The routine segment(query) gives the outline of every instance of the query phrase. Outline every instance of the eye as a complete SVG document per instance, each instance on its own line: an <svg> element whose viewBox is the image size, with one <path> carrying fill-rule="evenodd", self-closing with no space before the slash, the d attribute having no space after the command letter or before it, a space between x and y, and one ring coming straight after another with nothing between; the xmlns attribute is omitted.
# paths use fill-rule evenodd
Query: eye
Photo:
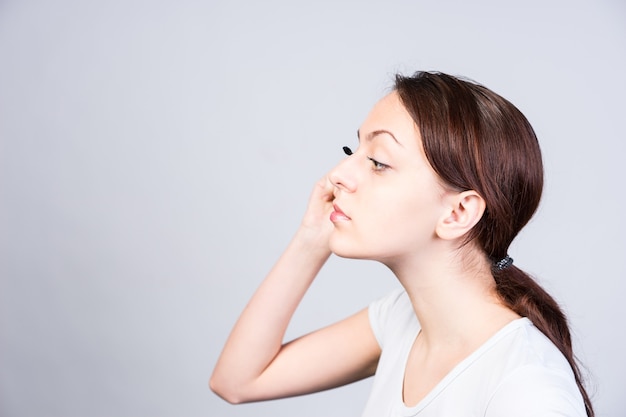
<svg viewBox="0 0 626 417"><path fill-rule="evenodd" d="M353 154L353 151L347 146L343 146L343 150L345 154L349 156Z"/></svg>
<svg viewBox="0 0 626 417"><path fill-rule="evenodd" d="M381 163L374 159L370 157L367 158L372 162L374 171L382 171L388 168L389 168L389 166L385 164Z"/></svg>

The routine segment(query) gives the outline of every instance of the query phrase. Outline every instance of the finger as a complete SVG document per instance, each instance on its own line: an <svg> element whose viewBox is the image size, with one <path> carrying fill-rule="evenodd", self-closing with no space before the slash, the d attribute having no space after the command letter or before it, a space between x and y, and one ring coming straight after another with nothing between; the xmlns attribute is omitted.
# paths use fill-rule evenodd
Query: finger
<svg viewBox="0 0 626 417"><path fill-rule="evenodd" d="M334 200L334 195L335 187L331 180L329 176L327 174L322 180L324 184L324 193L327 200L327 201L331 201Z"/></svg>

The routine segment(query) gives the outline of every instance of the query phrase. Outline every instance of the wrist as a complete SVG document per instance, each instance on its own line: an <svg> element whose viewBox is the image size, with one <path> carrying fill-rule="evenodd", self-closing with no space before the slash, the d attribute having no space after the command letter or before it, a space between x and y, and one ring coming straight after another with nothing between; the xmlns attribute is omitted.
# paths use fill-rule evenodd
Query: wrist
<svg viewBox="0 0 626 417"><path fill-rule="evenodd" d="M304 250L309 254L313 256L319 256L325 258L329 257L331 253L328 242L329 238L328 230L319 228L314 228L301 225L297 231L291 243L298 248Z"/></svg>

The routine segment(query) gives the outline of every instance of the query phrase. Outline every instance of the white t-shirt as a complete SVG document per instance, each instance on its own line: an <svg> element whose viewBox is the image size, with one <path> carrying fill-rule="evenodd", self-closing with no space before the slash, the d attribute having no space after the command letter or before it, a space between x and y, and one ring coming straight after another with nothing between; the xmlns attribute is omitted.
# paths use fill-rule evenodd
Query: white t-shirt
<svg viewBox="0 0 626 417"><path fill-rule="evenodd" d="M473 416L490 417L529 417L533 416L586 417L583 400L574 378L570 365L554 344L526 318L517 319L505 326L468 357L460 363L436 385L434 389L414 407L408 407L403 403L402 394L404 374L409 353L420 327L406 291L400 290L372 303L369 308L370 323L382 350L371 393L362 417L413 416L425 417L430 416L459 417Z"/></svg>

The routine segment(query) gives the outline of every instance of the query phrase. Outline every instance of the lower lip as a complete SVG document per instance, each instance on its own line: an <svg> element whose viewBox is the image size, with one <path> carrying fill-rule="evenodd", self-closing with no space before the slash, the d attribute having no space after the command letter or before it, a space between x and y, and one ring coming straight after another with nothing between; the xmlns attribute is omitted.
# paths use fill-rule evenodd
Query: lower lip
<svg viewBox="0 0 626 417"><path fill-rule="evenodd" d="M346 221L350 220L346 215L340 212L334 211L330 214L330 219L333 223L341 221Z"/></svg>

